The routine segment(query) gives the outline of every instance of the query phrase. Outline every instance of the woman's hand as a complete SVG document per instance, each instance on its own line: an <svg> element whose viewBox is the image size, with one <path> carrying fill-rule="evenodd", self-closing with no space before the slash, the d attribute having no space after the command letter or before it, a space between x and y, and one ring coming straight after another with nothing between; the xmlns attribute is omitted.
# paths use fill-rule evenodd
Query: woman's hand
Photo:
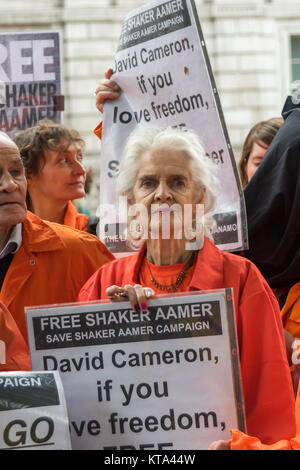
<svg viewBox="0 0 300 470"><path fill-rule="evenodd" d="M103 114L103 107L105 100L109 99L112 100L119 98L121 89L119 87L114 81L110 80L110 78L113 72L112 68L109 68L105 73L104 78L100 81L98 86L95 91L96 101L96 106L99 111Z"/></svg>
<svg viewBox="0 0 300 470"><path fill-rule="evenodd" d="M141 310L146 310L148 306L148 300L153 297L154 297L155 293L151 288L147 287L143 287L137 284L135 286L129 285L125 285L123 288L115 285L113 285L106 289L106 294L112 302L117 302L129 300L134 311L137 312Z"/></svg>
<svg viewBox="0 0 300 470"><path fill-rule="evenodd" d="M211 443L208 449L209 450L230 450L230 443L227 441L223 440L219 440Z"/></svg>

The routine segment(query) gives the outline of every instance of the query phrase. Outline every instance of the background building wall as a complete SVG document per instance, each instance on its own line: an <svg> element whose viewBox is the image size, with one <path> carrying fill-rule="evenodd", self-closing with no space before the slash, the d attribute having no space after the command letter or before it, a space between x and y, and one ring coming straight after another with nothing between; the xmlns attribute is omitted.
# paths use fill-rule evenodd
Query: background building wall
<svg viewBox="0 0 300 470"><path fill-rule="evenodd" d="M290 38L300 36L300 0L195 0L222 105L226 123L236 159L239 159L242 144L251 126L261 120L280 115L285 96L289 93L292 79L290 56ZM64 62L63 81L65 100L64 123L79 130L86 142L85 164L94 168L94 184L85 204L94 211L98 204L101 144L92 131L102 117L95 107L94 91L105 70L113 64L113 59L121 29L123 17L131 10L147 2L136 0L9 0L0 0L0 32L30 30L61 30Z"/></svg>

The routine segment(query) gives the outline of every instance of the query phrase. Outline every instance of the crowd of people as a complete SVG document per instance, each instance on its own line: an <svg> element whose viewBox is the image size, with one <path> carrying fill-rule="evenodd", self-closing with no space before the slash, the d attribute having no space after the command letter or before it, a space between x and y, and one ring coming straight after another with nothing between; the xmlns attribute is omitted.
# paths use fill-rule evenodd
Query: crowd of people
<svg viewBox="0 0 300 470"><path fill-rule="evenodd" d="M48 120L44 120L17 135L13 142L5 133L0 133L0 338L6 342L7 362L0 365L0 370L31 370L24 310L27 306L105 299L115 302L128 300L135 312L147 309L149 299L161 294L227 288L233 288L237 335L244 400L247 434L232 429L232 440L213 442L210 449L243 449L300 448L300 437L297 433L299 399L295 401L298 390L298 371L292 361L293 341L300 336L300 250L298 245L300 226L297 215L299 183L300 107L288 99L281 116L258 123L250 131L245 141L239 166L246 202L249 236L249 250L239 254L219 250L213 243L214 220L211 214L219 186L215 165L208 158L198 137L193 131L168 128L140 127L129 136L122 156L117 186L118 193L127 197L129 207L135 205L145 209L136 212L130 221L134 229L134 242L139 251L131 256L116 259L96 236L88 215L78 213L72 202L85 196L86 174L83 161L84 143L78 132ZM104 101L118 98L122 90L111 80L112 72L110 68L96 90L96 105L102 113ZM163 236L160 213L170 211L170 236ZM181 211L187 203L192 209L192 227L187 227ZM198 204L204 205L204 224L194 223ZM94 132L101 138L101 123ZM153 203L157 205L158 217L151 209ZM175 204L179 211L170 210ZM174 236L179 230L182 236Z"/></svg>

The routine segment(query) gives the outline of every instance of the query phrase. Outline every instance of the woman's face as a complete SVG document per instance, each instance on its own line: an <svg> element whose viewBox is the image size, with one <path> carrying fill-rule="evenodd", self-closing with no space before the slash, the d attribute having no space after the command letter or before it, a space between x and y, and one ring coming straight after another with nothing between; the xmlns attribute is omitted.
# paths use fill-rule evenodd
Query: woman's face
<svg viewBox="0 0 300 470"><path fill-rule="evenodd" d="M247 177L249 182L254 175L262 161L263 158L269 146L269 145L264 142L260 140L258 141L253 143L252 149L251 151L245 168Z"/></svg>
<svg viewBox="0 0 300 470"><path fill-rule="evenodd" d="M162 217L168 216L170 221L170 232L174 231L176 226L183 228L184 223L183 219L185 212L185 205L192 207L201 202L203 191L197 191L196 192L189 161L184 153L180 150L165 148L148 151L141 155L140 162L135 184L133 188L133 201L130 203L140 204L144 206L143 215L139 210L139 217L142 225L148 224L148 232L156 229L161 237L161 231ZM173 206L172 210L168 209Z"/></svg>
<svg viewBox="0 0 300 470"><path fill-rule="evenodd" d="M45 162L38 175L35 175L29 178L29 189L31 184L34 184L39 193L43 194L51 199L61 200L66 201L80 198L85 196L85 192L84 188L86 176L86 172L82 164L83 156L81 146L76 142L72 142L68 145L66 142L62 141L60 146L57 150L44 149L44 158Z"/></svg>

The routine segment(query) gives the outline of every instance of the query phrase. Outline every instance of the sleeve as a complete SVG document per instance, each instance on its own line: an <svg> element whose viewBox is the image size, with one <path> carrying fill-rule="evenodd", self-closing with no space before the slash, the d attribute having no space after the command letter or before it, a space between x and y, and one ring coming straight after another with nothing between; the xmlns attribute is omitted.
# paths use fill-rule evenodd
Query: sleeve
<svg viewBox="0 0 300 470"><path fill-rule="evenodd" d="M292 439L296 434L295 411L295 403L291 377L286 355L283 331L278 303L270 288L256 267L251 262L240 300L239 317L240 360L243 383L244 399L246 406L247 433L256 437L266 444L271 444L282 439Z"/></svg>
<svg viewBox="0 0 300 470"><path fill-rule="evenodd" d="M230 449L233 450L293 450L296 443L294 439L290 440L281 440L273 444L269 445L263 444L260 439L248 435L236 429L231 430L231 436L232 438L230 442Z"/></svg>
<svg viewBox="0 0 300 470"><path fill-rule="evenodd" d="M0 302L0 371L31 370L31 364L29 351L24 339L17 326L12 316L3 303Z"/></svg>
<svg viewBox="0 0 300 470"><path fill-rule="evenodd" d="M115 259L113 255L101 241L95 236L84 232L80 232L79 244L78 242L73 246L71 255L68 257L71 258L70 265L70 276L72 276L73 286L75 293L75 298L79 300L78 296L81 289L98 270L104 265L109 263ZM92 299L86 298L81 298L80 301L86 301ZM95 299L99 299L101 297L96 296Z"/></svg>
<svg viewBox="0 0 300 470"><path fill-rule="evenodd" d="M94 130L95 131L93 131L96 136L101 140L102 140L102 128L103 122L101 121Z"/></svg>
<svg viewBox="0 0 300 470"><path fill-rule="evenodd" d="M115 258L114 256L108 249L97 237L90 234L88 235L91 236L95 238L97 242L97 248L95 251L95 255L96 259L95 261L99 260L99 262L97 268L98 268L104 264L114 260Z"/></svg>
<svg viewBox="0 0 300 470"><path fill-rule="evenodd" d="M100 278L100 270L98 270L91 276L83 286L80 291L78 297L78 301L81 302L96 300L100 300L101 299Z"/></svg>
<svg viewBox="0 0 300 470"><path fill-rule="evenodd" d="M84 246L81 247L82 264L88 269L89 275L86 279L92 275L97 270L103 265L115 259L114 255L110 252L106 246L94 235L83 232L85 236L83 240Z"/></svg>

